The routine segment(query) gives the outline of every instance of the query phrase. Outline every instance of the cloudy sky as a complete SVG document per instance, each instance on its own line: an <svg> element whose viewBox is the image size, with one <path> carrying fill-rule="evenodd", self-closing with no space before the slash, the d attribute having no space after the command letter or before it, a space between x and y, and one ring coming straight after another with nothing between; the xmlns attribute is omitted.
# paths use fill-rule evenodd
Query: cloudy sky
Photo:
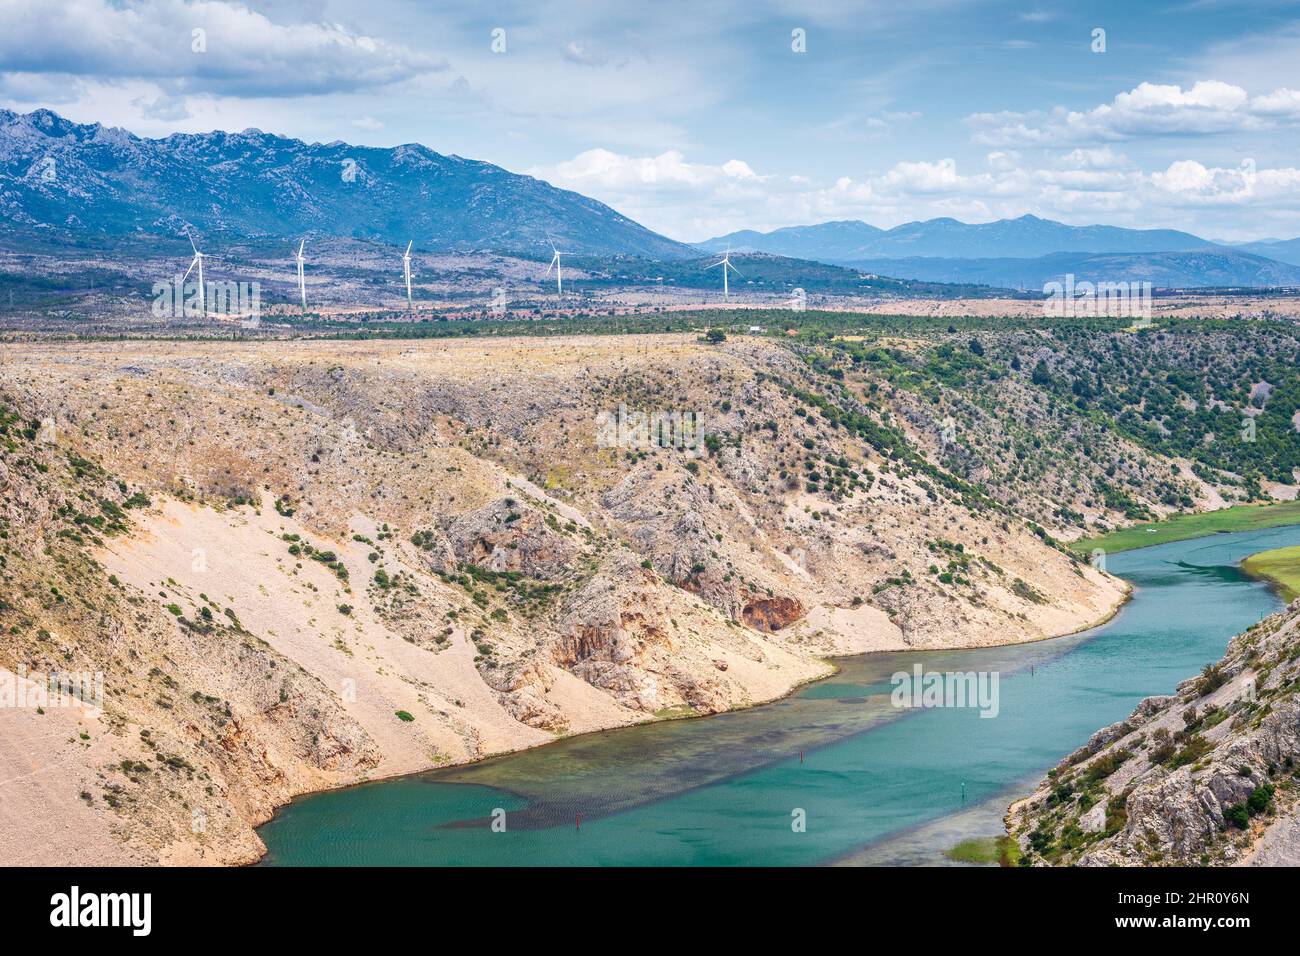
<svg viewBox="0 0 1300 956"><path fill-rule="evenodd" d="M0 106L25 111L44 106L78 121L121 126L141 135L254 127L303 139L389 146L408 142L496 163L596 197L668 236L694 242L726 231L858 218L882 227L940 215L976 222L1029 213L1073 223L1180 228L1228 241L1300 235L1300 3L1235 0L1084 2L733 0L449 2L286 0L244 4L201 0L0 0Z"/></svg>

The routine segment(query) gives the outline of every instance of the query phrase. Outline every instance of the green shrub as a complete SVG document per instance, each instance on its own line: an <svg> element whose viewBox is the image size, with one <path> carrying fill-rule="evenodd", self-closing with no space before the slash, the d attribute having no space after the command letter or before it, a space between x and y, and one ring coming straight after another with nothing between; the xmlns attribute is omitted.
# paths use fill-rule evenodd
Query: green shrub
<svg viewBox="0 0 1300 956"><path fill-rule="evenodd" d="M1246 829L1249 823L1249 813L1245 803L1237 803L1227 807L1224 811L1225 821L1231 826L1241 829Z"/></svg>
<svg viewBox="0 0 1300 956"><path fill-rule="evenodd" d="M1264 783L1255 789L1248 798L1246 806L1250 815L1255 816L1270 810L1275 790L1274 784Z"/></svg>
<svg viewBox="0 0 1300 956"><path fill-rule="evenodd" d="M1182 750L1178 751L1169 763L1170 770L1194 763L1213 750L1214 745L1205 738L1199 735L1194 735L1188 739Z"/></svg>

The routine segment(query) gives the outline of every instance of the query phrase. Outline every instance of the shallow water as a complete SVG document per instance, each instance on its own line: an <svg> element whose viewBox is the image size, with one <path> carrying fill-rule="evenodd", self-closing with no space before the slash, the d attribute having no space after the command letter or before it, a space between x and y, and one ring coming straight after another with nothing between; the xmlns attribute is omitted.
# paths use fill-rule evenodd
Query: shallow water
<svg viewBox="0 0 1300 956"><path fill-rule="evenodd" d="M987 827L1011 796L1107 724L1125 718L1142 697L1173 692L1175 685L1221 656L1229 639L1282 605L1269 589L1240 572L1240 558L1268 548L1300 543L1300 525L1170 543L1110 557L1108 568L1136 586L1132 601L1111 621L1086 633L1028 645L967 651L895 652L840 659L841 672L776 703L707 718L665 722L587 735L482 763L300 798L258 831L268 847L266 865L802 865L829 862L933 863L954 834ZM977 708L902 709L892 706L890 676L917 663L930 671L995 672L999 679L999 715L984 719ZM505 832L492 830L493 811L504 811ZM791 826L799 814L807 821L802 833Z"/></svg>

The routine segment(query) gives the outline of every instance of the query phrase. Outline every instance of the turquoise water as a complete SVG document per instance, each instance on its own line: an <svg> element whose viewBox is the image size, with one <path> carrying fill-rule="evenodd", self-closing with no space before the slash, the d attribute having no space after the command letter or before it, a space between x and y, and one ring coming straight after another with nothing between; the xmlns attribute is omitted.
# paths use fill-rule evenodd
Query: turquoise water
<svg viewBox="0 0 1300 956"><path fill-rule="evenodd" d="M1050 768L1099 728L1126 717L1142 697L1172 692L1176 684L1220 657L1229 639L1282 605L1269 589L1240 572L1240 558L1264 549L1300 543L1300 525L1176 542L1110 557L1108 568L1136 586L1132 601L1109 624L1078 635L1029 645L968 651L901 652L842 659L840 673L776 703L741 712L591 734L475 765L309 796L287 805L259 831L268 848L267 865L807 865L852 858L873 844L969 811ZM890 675L919 662L929 671L987 671L999 674L999 714L985 719L976 708L896 709L890 702ZM493 811L506 822L504 833L492 830ZM791 824L800 814L806 825L800 833Z"/></svg>

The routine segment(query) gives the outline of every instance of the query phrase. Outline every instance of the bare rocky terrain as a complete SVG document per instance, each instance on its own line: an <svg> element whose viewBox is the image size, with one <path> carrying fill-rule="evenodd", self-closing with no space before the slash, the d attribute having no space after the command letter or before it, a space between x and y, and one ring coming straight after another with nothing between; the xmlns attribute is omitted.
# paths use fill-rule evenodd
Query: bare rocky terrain
<svg viewBox="0 0 1300 956"><path fill-rule="evenodd" d="M904 647L961 647L1030 640L1083 628L1113 612L1124 587L1053 544L1035 524L928 461L923 430L853 376L847 388L783 343L756 339L709 345L687 335L417 342L53 343L4 347L0 366L1 626L0 669L33 677L66 670L104 673L103 708L3 709L4 774L0 782L0 855L8 862L249 863L263 850L253 828L297 793L485 757L576 733L658 718L706 714L766 701L831 671L827 656ZM698 447L602 447L602 423L619 408L698 414L706 440ZM854 408L851 429L831 405Z"/></svg>

